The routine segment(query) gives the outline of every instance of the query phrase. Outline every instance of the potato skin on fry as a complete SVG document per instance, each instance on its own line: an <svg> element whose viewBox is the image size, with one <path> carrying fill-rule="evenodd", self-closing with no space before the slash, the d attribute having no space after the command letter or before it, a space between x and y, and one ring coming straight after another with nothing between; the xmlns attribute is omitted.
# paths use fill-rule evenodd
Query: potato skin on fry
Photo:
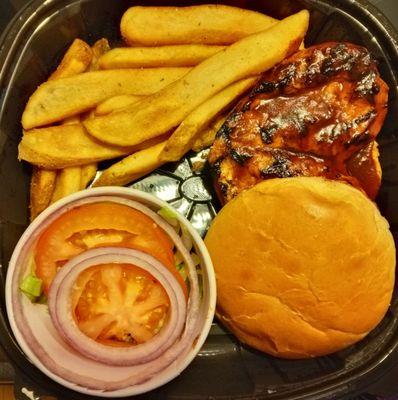
<svg viewBox="0 0 398 400"><path fill-rule="evenodd" d="M88 72L71 77L45 82L31 96L27 104L22 117L22 125L26 130L64 120L64 119L87 111L108 98L119 95L148 95L156 92L185 75L191 69L187 68L149 68L147 69L135 69L105 70Z"/></svg>
<svg viewBox="0 0 398 400"><path fill-rule="evenodd" d="M121 157L147 148L166 140L169 135L164 135L150 139L135 146L129 147L125 147L111 146L98 141L90 136L81 124L63 125L35 129L25 132L25 133L19 145L19 159L27 161L34 165L50 169L60 169L74 166L85 165L100 161Z"/></svg>
<svg viewBox="0 0 398 400"><path fill-rule="evenodd" d="M216 120L207 127L201 132L199 134L192 146L192 151L198 152L212 145L213 142L217 133L225 121L227 116L227 115L223 114L216 118Z"/></svg>
<svg viewBox="0 0 398 400"><path fill-rule="evenodd" d="M166 67L185 67L194 66L225 48L225 46L207 45L197 45L181 45L153 47L134 47L116 48L111 50L99 59L99 65L101 69L135 68Z"/></svg>
<svg viewBox="0 0 398 400"><path fill-rule="evenodd" d="M65 197L82 189L85 189L88 183L92 181L97 171L97 163L92 163L83 166L69 167L59 170L56 179L54 192L51 199L51 204ZM92 47L92 58L89 67L89 71L98 70L98 61L101 56L111 49L107 39L104 38L97 41ZM63 121L63 125L72 125L80 122L80 116L74 116L68 118Z"/></svg>
<svg viewBox="0 0 398 400"><path fill-rule="evenodd" d="M95 71L101 68L99 66L99 61L102 56L111 50L108 40L106 38L102 38L95 42L93 46L92 47L93 56L92 61L90 67L90 71Z"/></svg>
<svg viewBox="0 0 398 400"><path fill-rule="evenodd" d="M118 157L131 153L132 148L127 148L110 146L97 141L87 134L81 123L72 125L62 125L39 129L35 129L25 132L19 145L19 158L32 164L51 169L57 169L82 165Z"/></svg>
<svg viewBox="0 0 398 400"><path fill-rule="evenodd" d="M124 14L121 21L121 33L126 42L131 45L137 45L154 46L176 44L207 44L226 45L231 44L251 34L267 29L276 23L275 19L257 12L224 5L217 5L212 4L184 7L151 7L135 6L128 9Z"/></svg>
<svg viewBox="0 0 398 400"><path fill-rule="evenodd" d="M96 172L96 163L85 166L68 167L58 171L55 184L55 188L52 196L50 204L52 204L62 198L67 196L80 190L82 185L82 174L84 168L90 168L94 167ZM63 121L63 125L72 125L80 123L80 118L76 116L68 118Z"/></svg>
<svg viewBox="0 0 398 400"><path fill-rule="evenodd" d="M58 172L55 189L51 200L51 204L67 196L80 190L81 186L81 175L82 169L78 166L76 167L69 167L62 170Z"/></svg>
<svg viewBox="0 0 398 400"><path fill-rule="evenodd" d="M98 62L101 56L102 56L110 50L110 46L108 41L106 38L102 38L97 40L92 47L93 57L89 69L91 71L95 71L99 69ZM97 163L91 163L81 167L81 175L80 186L79 190L82 190L86 188L88 184L92 182L97 172Z"/></svg>
<svg viewBox="0 0 398 400"><path fill-rule="evenodd" d="M49 170L36 167L33 167L30 189L30 218L32 222L36 217L39 214L48 206L51 200L54 190L56 180L57 172L54 170Z"/></svg>
<svg viewBox="0 0 398 400"><path fill-rule="evenodd" d="M211 57L195 67L181 79L169 85L155 94L119 112L85 121L84 124L90 134L102 141L116 145L126 146L136 144L153 137L163 134L176 126L191 112L202 103L233 82L258 74L270 68L297 50L308 28L309 16L308 11L304 10L296 14L288 17L265 31L247 37Z"/></svg>
<svg viewBox="0 0 398 400"><path fill-rule="evenodd" d="M72 76L79 74L83 72L87 69L91 62L93 57L93 53L89 45L85 42L79 39L75 39L65 54L62 60L57 68L50 76L47 80L54 80L67 77Z"/></svg>
<svg viewBox="0 0 398 400"><path fill-rule="evenodd" d="M81 167L81 175L80 190L82 190L86 188L94 179L96 175L97 171L97 164L95 163L90 163L92 164L88 164Z"/></svg>
<svg viewBox="0 0 398 400"><path fill-rule="evenodd" d="M154 170L165 163L159 160L159 155L162 151L166 143L166 140L155 145L134 153L113 165L104 171L103 171L98 180L94 182L93 187L106 186L113 186L111 185L121 186L138 179Z"/></svg>
<svg viewBox="0 0 398 400"><path fill-rule="evenodd" d="M56 186L57 176L57 170L41 170L35 166L32 173L30 192L30 215L31 221L49 205ZM89 67L93 60L93 52L87 43L79 39L75 39L65 54L58 67L49 78L49 80L53 80L75 75L84 72Z"/></svg>
<svg viewBox="0 0 398 400"><path fill-rule="evenodd" d="M258 80L257 76L252 78L247 78L232 84L221 91L214 96L203 103L185 118L174 132L172 133L159 157L161 161L167 162L172 161L178 161L187 152L192 148L193 143L196 138L217 115L223 111L238 97L251 88Z"/></svg>

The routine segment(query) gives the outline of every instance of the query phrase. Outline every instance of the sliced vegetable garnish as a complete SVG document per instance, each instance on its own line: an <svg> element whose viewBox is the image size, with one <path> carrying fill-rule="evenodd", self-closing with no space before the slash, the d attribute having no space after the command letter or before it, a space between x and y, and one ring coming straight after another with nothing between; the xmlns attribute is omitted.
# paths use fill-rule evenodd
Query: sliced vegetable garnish
<svg viewBox="0 0 398 400"><path fill-rule="evenodd" d="M180 263L176 266L176 267L178 271L181 275L184 280L185 282L187 278L187 273L185 268L185 264L182 262Z"/></svg>
<svg viewBox="0 0 398 400"><path fill-rule="evenodd" d="M201 267L201 260L199 256L195 253L192 252L190 255L193 263L196 269L196 273L197 273L200 296L203 297L203 275ZM185 263L180 260L182 260L182 256L178 252L174 255L176 262L176 268L184 280L187 286L189 292L190 286Z"/></svg>
<svg viewBox="0 0 398 400"><path fill-rule="evenodd" d="M185 247L180 236L181 231L176 229L150 208L129 198L127 190L125 196L114 196L102 195L79 199L70 205L67 211L55 208L46 221L37 219L43 226L36 224L27 237L25 246L14 263L14 269L21 265L31 271L29 259L37 250L37 241L42 239L40 235L48 235L47 244L51 247L57 245L61 253L71 249L81 252L69 259L61 258L52 250L56 264L56 272L48 293L48 309L55 331L49 332L45 324L36 321L48 321L39 308L22 300L19 287L23 271L19 270L12 277L13 308L18 329L31 350L44 366L60 377L81 386L106 391L116 390L144 383L170 369L175 369L196 344L200 334L199 327L203 316L201 312L197 272L189 250ZM153 336L148 339L135 339L129 343L130 339L123 335L123 324L119 324L111 336L106 337L108 331L99 324L93 323L95 317L100 317L101 297L90 303L89 289L104 294L107 318L123 303L131 304L126 298L132 291L119 289L103 292L103 282L115 282L110 278L102 281L102 274L87 274L87 282L77 282L84 272L94 266L108 266L112 265L109 272L115 273L113 264L134 266L142 269L155 279L147 287L159 284L164 290L169 303L167 310L162 310L163 293L149 292L148 297L144 294L145 305L151 303L151 310L147 314L147 328ZM80 220L73 221L73 227L67 226L70 221L65 220L66 227L59 222L63 215L87 205L101 205L109 203L126 206L149 218L151 226L163 232L169 245L172 268L144 250L125 248L120 244L106 246L110 238L130 237L129 225L121 234L118 227L108 226L104 235L94 223L90 225L84 220L92 217L82 214ZM173 261L178 257L187 275L186 285L181 286L182 278ZM90 329L102 332L88 336L79 325L86 322ZM58 223L60 230L66 230L60 237L47 231ZM114 371L114 366L123 366L123 375L107 375L107 371ZM59 335L75 350L65 357L65 345ZM128 276L126 286L137 281L138 275ZM109 292L124 298L116 301L109 298ZM96 365L96 376L91 376L92 362ZM138 326L131 324L126 330L130 333ZM71 295L78 286L82 287L75 297ZM188 301L183 297L189 285L189 296ZM97 213L94 218L109 220ZM138 227L134 220L131 227ZM25 315L26 307L30 307L29 312ZM101 282L96 281L101 275ZM99 247L90 249L92 245Z"/></svg>
<svg viewBox="0 0 398 400"><path fill-rule="evenodd" d="M178 227L179 223L176 215L176 211L175 211L169 207L161 207L163 208L159 209L157 213L163 218L171 225L174 227Z"/></svg>
<svg viewBox="0 0 398 400"><path fill-rule="evenodd" d="M50 288L49 297L49 309L52 320L58 331L72 347L88 357L109 365L137 365L157 358L177 341L185 325L187 308L182 289L173 274L152 256L137 250L107 247L87 251L69 261L57 274ZM127 346L130 342L138 346ZM140 283L140 277L147 281Z"/></svg>
<svg viewBox="0 0 398 400"><path fill-rule="evenodd" d="M93 339L106 345L119 346L130 346L146 342L159 332L165 322L170 303L167 295L164 289L156 279L146 271L133 265L127 264L106 264L88 268L80 274L75 283L72 293L72 305L74 309L74 316L77 324L81 331Z"/></svg>
<svg viewBox="0 0 398 400"><path fill-rule="evenodd" d="M41 296L42 292L42 280L34 275L33 274L29 274L21 282L19 287L22 292L33 302L34 302Z"/></svg>
<svg viewBox="0 0 398 400"><path fill-rule="evenodd" d="M67 211L52 223L41 236L37 244L35 257L36 267L36 275L43 280L43 290L47 294L51 283L58 269L64 265L66 261L88 249L109 246L129 248L140 250L152 255L165 265L175 275L186 295L186 287L175 268L173 253L173 245L168 235L149 217L143 213L131 207L125 205L108 202L85 204Z"/></svg>

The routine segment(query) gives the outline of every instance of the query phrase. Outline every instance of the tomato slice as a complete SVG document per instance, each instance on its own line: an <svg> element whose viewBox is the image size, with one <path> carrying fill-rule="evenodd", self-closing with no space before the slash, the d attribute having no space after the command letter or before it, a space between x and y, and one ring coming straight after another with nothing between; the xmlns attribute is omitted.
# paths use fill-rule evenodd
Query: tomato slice
<svg viewBox="0 0 398 400"><path fill-rule="evenodd" d="M43 282L43 290L47 294L58 268L62 267L69 259L89 249L108 246L130 248L145 252L155 257L170 270L177 279L187 298L187 286L175 266L173 252L173 243L166 233L149 217L143 213L130 207L120 204L108 202L102 202L83 205L72 209L64 213L47 228L38 241L35 254L36 274Z"/></svg>
<svg viewBox="0 0 398 400"><path fill-rule="evenodd" d="M114 346L131 346L146 342L158 333L165 322L170 305L168 295L162 286L152 275L140 268L129 264L103 264L88 268L79 275L72 290L72 304L75 320L81 331L91 338L103 344Z"/></svg>

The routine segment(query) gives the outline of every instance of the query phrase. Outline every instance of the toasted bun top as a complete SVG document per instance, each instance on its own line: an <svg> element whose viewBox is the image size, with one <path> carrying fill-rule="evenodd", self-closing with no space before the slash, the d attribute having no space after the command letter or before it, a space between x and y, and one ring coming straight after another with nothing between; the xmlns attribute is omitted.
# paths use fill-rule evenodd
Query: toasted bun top
<svg viewBox="0 0 398 400"><path fill-rule="evenodd" d="M340 350L361 339L378 324L385 314L390 303L394 283L395 261L395 246L387 221L382 217L375 204L358 190L344 183L312 177L291 178L267 180L242 193L224 207L215 219L206 237L205 241L215 267L218 289L218 315L221 321L233 331L241 341L262 351L284 358L300 358L324 355Z"/></svg>

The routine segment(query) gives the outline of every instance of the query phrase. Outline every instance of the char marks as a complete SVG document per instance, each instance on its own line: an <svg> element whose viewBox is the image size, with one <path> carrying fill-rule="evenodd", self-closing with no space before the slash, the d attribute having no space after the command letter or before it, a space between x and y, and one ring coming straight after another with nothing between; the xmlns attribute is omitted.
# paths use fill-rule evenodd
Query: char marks
<svg viewBox="0 0 398 400"><path fill-rule="evenodd" d="M366 48L347 43L323 43L298 52L264 74L252 92L241 101L227 119L219 131L209 156L209 162L213 167L222 201L227 202L242 190L250 187L262 180L275 177L308 176L322 176L332 179L343 179L358 187L362 187L357 178L347 171L346 163L362 148L374 140L381 129L387 110L388 88L379 75L376 62Z"/></svg>

